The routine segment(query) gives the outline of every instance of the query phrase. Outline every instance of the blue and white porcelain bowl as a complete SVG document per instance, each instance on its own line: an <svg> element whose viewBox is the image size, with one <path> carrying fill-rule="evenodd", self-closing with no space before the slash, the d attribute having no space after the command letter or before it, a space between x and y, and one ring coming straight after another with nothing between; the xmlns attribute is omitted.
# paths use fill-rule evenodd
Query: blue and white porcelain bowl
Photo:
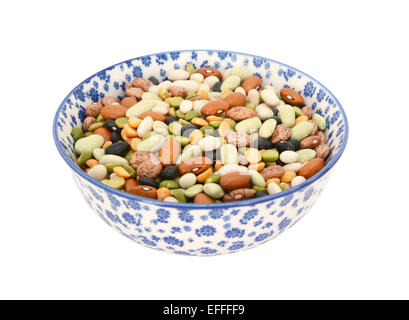
<svg viewBox="0 0 409 320"><path fill-rule="evenodd" d="M116 64L97 73L75 87L62 102L56 113L53 130L55 142L61 155L73 172L75 181L88 204L104 222L128 238L144 246L177 254L199 256L231 253L251 248L269 241L294 225L310 210L326 184L333 167L343 153L347 142L348 130L347 118L339 102L329 90L317 81L299 70L270 59L236 52L208 50L188 50L161 53L144 56ZM304 95L306 105L325 117L329 127L326 133L331 152L324 169L303 183L278 194L243 201L208 205L201 205L186 203L171 203L140 197L113 189L91 178L75 164L76 156L73 148L74 142L70 134L73 127L81 125L85 115L84 111L86 106L108 95L124 97L124 84L136 77L148 77L152 75L161 80L166 80L167 70L183 68L190 62L197 68L204 67L213 67L224 71L235 66L244 66L263 79L264 84L271 84L277 89L289 87Z"/></svg>

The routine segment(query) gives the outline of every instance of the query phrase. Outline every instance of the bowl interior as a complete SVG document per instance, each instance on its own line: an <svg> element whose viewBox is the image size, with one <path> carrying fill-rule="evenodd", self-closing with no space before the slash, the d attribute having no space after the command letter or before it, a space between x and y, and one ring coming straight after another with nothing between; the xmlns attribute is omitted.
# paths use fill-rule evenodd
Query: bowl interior
<svg viewBox="0 0 409 320"><path fill-rule="evenodd" d="M347 142L348 126L345 114L340 104L330 91L317 81L299 70L273 60L261 57L240 53L225 51L197 50L188 50L161 53L144 56L122 62L100 71L83 82L71 91L61 104L55 117L54 126L54 135L57 146L64 158L77 173L86 176L75 164L76 158L73 139L71 135L71 128L81 125L85 117L85 108L88 104L96 102L106 96L115 96L121 99L124 95L124 85L136 77L148 77L153 75L160 81L166 80L168 70L183 68L189 63L193 63L195 68L206 67L213 67L223 71L236 66L243 66L250 70L253 74L261 77L265 85L272 85L279 90L284 87L288 87L297 91L304 97L306 105L311 107L314 111L322 115L326 119L328 128L326 134L331 151L326 163L326 168L317 174L317 178L332 167L341 155Z"/></svg>

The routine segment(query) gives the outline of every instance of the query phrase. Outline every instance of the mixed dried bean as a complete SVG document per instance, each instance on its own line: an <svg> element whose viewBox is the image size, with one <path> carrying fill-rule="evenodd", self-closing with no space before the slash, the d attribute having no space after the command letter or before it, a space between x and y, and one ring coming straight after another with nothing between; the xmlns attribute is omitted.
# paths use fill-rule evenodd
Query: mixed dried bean
<svg viewBox="0 0 409 320"><path fill-rule="evenodd" d="M244 200L277 193L300 184L321 170L330 152L325 135L326 119L307 106L301 94L289 88L284 88L277 92L274 87L264 84L261 78L240 67L234 67L223 74L215 68L201 68L197 70L189 63L185 70L169 70L166 81L160 82L153 76L148 79L138 78L124 85L125 95L121 100L114 97L104 97L101 101L87 106L82 128L76 127L72 129L72 136L75 142L75 150L78 155L77 164L92 177L111 187L136 195L171 202L215 203Z"/></svg>

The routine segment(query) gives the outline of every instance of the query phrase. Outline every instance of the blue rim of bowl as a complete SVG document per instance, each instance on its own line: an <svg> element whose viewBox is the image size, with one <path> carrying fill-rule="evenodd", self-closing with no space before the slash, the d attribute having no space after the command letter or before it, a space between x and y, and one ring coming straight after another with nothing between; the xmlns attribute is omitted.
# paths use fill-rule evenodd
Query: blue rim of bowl
<svg viewBox="0 0 409 320"><path fill-rule="evenodd" d="M255 55L240 52L221 50L197 49L199 50L187 49L185 50L175 50L145 55L150 56L162 54L168 54L172 52L226 52L254 58L261 58L279 65L290 68L298 72L304 76L314 81L327 91L334 99L342 115L345 124L344 137L341 148L335 156L325 165L323 169L313 176L302 183L279 193L262 197L233 202L208 204L180 203L165 202L161 200L152 199L131 194L110 187L92 178L83 171L68 157L60 143L58 136L58 127L57 122L61 111L68 99L78 87L97 75L99 72L112 69L121 64L143 57L143 56L130 59L117 63L98 72L83 81L74 88L63 100L56 112L53 124L53 134L55 143L60 154L73 171L89 182L106 191L134 201L139 201L143 203L148 203L160 206L165 206L177 208L202 209L228 208L246 206L252 206L264 202L268 202L288 195L296 192L312 184L323 176L332 168L342 155L346 147L348 139L349 129L348 121L344 109L334 94L318 81L314 78L303 72L293 67L275 60Z"/></svg>

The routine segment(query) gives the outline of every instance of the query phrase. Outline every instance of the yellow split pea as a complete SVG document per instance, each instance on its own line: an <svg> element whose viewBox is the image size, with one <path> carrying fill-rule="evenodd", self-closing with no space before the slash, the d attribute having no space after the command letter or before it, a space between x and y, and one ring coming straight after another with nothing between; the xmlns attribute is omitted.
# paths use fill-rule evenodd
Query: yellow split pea
<svg viewBox="0 0 409 320"><path fill-rule="evenodd" d="M202 127L204 126L208 126L209 125L207 121L201 118L193 118L191 121L191 123Z"/></svg>
<svg viewBox="0 0 409 320"><path fill-rule="evenodd" d="M254 163L258 163L261 161L262 157L261 153L257 149L253 148L248 148L245 153L245 156L248 162L252 164Z"/></svg>
<svg viewBox="0 0 409 320"><path fill-rule="evenodd" d="M209 169L205 171L197 176L197 181L201 183L203 183L207 178L213 174L213 171L210 167Z"/></svg>
<svg viewBox="0 0 409 320"><path fill-rule="evenodd" d="M286 171L281 178L282 183L283 182L290 183L297 175L295 171Z"/></svg>
<svg viewBox="0 0 409 320"><path fill-rule="evenodd" d="M199 142L203 137L203 132L201 130L197 129L196 129L192 131L189 136L189 140L191 144L197 145Z"/></svg>
<svg viewBox="0 0 409 320"><path fill-rule="evenodd" d="M120 167L115 167L114 166L113 171L116 175L120 177L125 178L125 179L130 177L130 175L124 168Z"/></svg>

